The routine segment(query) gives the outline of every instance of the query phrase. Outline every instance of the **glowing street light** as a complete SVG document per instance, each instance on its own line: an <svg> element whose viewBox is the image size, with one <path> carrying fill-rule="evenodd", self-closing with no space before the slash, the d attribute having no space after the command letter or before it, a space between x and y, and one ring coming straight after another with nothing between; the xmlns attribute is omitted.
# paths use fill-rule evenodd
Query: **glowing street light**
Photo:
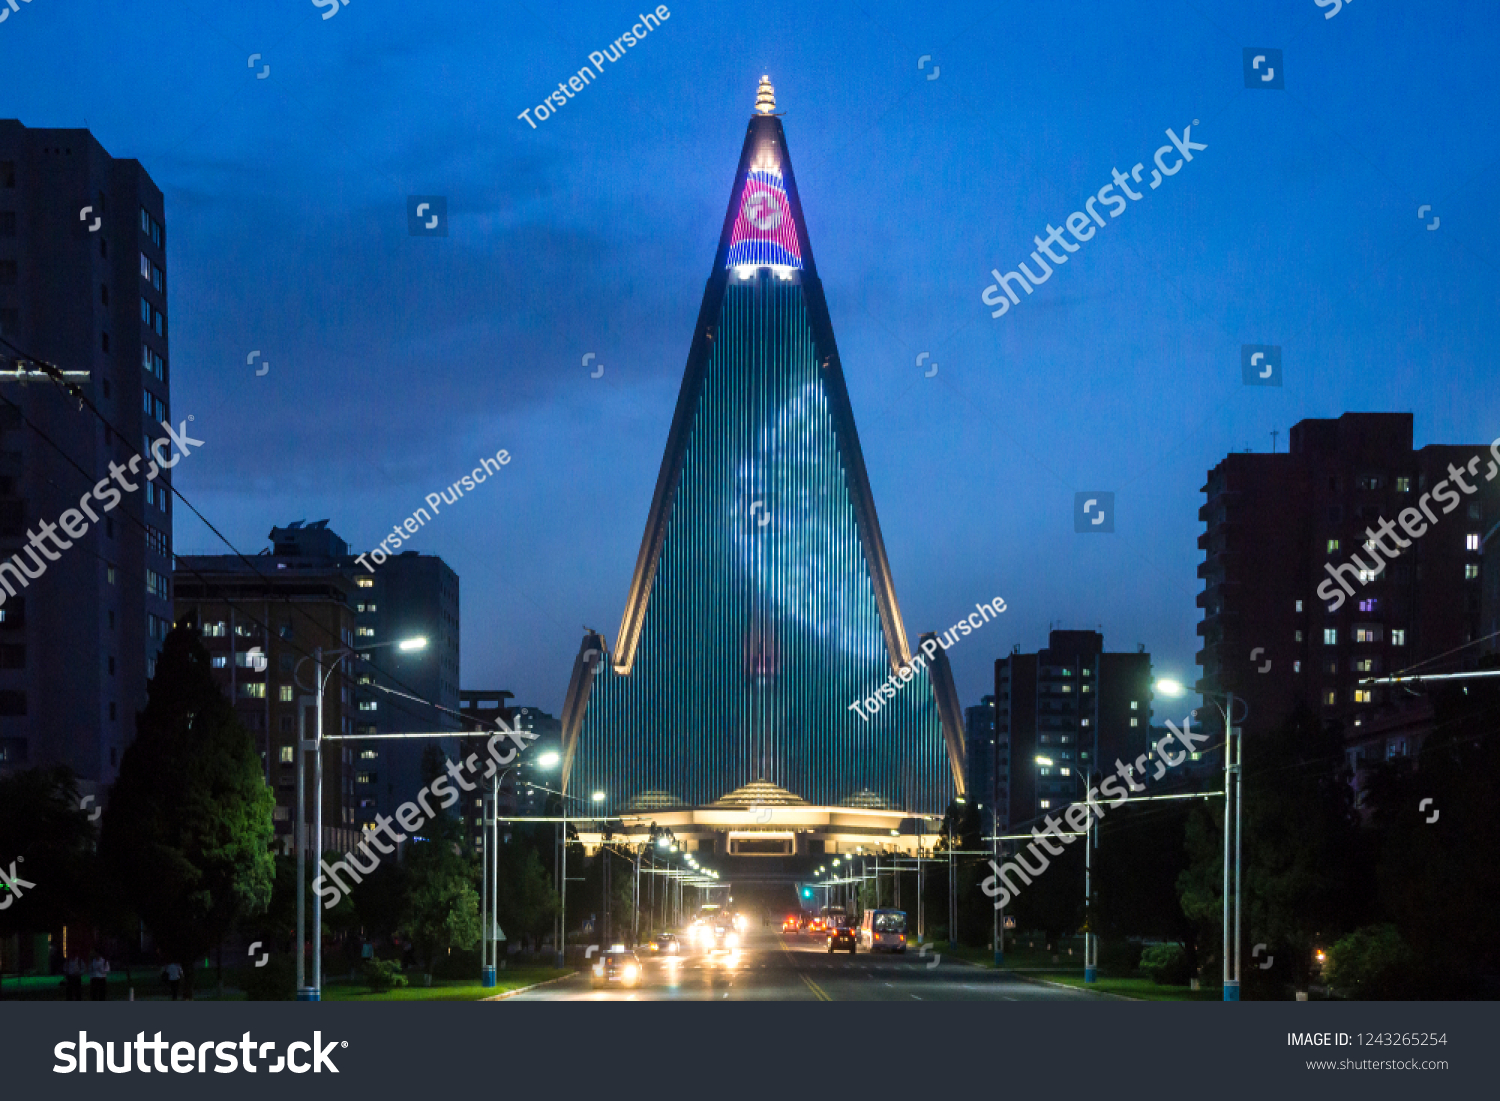
<svg viewBox="0 0 1500 1101"><path fill-rule="evenodd" d="M542 754L538 761L540 767L548 769L555 767L560 763L560 755L554 751L549 751Z"/></svg>
<svg viewBox="0 0 1500 1101"><path fill-rule="evenodd" d="M1170 698L1179 698L1186 694L1186 689L1178 680L1171 678L1162 678L1157 680L1154 686L1157 693Z"/></svg>

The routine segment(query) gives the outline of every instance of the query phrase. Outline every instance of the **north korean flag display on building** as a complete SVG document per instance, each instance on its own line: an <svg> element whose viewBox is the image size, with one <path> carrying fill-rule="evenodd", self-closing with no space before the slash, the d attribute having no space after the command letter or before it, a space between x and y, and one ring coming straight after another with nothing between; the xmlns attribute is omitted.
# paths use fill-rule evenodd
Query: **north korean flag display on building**
<svg viewBox="0 0 1500 1101"><path fill-rule="evenodd" d="M753 265L780 265L801 269L802 262L793 218L780 173L759 169L749 172L741 197L740 207L732 230L726 266Z"/></svg>

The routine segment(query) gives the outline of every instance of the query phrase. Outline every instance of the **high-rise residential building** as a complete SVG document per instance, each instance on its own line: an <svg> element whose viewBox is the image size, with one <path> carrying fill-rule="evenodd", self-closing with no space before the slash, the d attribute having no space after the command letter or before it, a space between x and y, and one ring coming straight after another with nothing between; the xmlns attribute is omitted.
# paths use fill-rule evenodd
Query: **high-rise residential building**
<svg viewBox="0 0 1500 1101"><path fill-rule="evenodd" d="M979 809L986 832L994 826L1004 827L1008 821L1009 785L1009 744L997 736L995 725L995 696L985 694L979 704L965 709L966 795Z"/></svg>
<svg viewBox="0 0 1500 1101"><path fill-rule="evenodd" d="M328 528L325 520L309 524L299 521L272 530L273 555L306 560L323 560L341 572L353 587L354 647L361 654L350 659L356 699L355 733L363 735L454 731L455 739L378 739L361 743L354 782L356 819L361 826L373 824L378 814L392 814L402 804L414 798L424 785L421 762L430 746L450 760L458 755L459 707L459 583L457 575L438 557L406 550L369 569L350 556L348 545ZM410 650L400 645L421 639L426 644Z"/></svg>
<svg viewBox="0 0 1500 1101"><path fill-rule="evenodd" d="M263 746L269 782L277 788L279 828L293 817L298 698L311 691L314 648L325 651L325 670L333 669L329 654L349 650L325 690L325 734L366 735L455 731L455 739L372 740L331 744L325 751L325 825L357 832L416 796L422 785L421 756L430 744L450 759L457 754L458 581L442 560L408 551L369 572L350 555L348 544L322 521L272 528L270 552L254 556L183 556L179 561L177 618L198 620L212 649L221 645L226 690ZM245 651L258 644L268 663L261 674ZM230 642L215 644L221 623ZM421 639L425 644L408 648L400 644Z"/></svg>
<svg viewBox="0 0 1500 1101"><path fill-rule="evenodd" d="M1483 650L1481 579L1485 533L1500 519L1500 481L1486 445L1430 445L1414 450L1412 414L1346 413L1339 418L1305 420L1292 427L1288 453L1227 455L1210 473L1204 491L1200 608L1202 688L1218 694L1230 691L1249 704L1243 727L1248 736L1276 727L1300 703L1328 720L1340 720L1351 743L1365 741L1358 728L1399 703L1402 693L1361 681L1420 665L1426 673L1467 668Z"/></svg>
<svg viewBox="0 0 1500 1101"><path fill-rule="evenodd" d="M486 747L489 736L502 729L501 724L513 728L516 724L514 711L506 702L515 694L505 690L462 690L460 694L460 713L470 723L464 729L479 732L462 738L459 744L462 757L466 760L472 755L482 762L491 759ZM471 839L476 851L482 847L483 797L491 791L491 783L481 784L482 790L462 794L458 805L464 834ZM503 818L513 815L518 767L497 768L493 783L498 799L498 814ZM528 760L517 751L511 765L524 766ZM509 837L509 823L501 822L500 831L503 836ZM500 756L505 757L513 747L505 746L499 749Z"/></svg>
<svg viewBox="0 0 1500 1101"><path fill-rule="evenodd" d="M69 765L91 794L113 783L172 615L170 473L143 458L170 416L164 200L140 162L113 157L84 129L32 129L12 119L0 121L0 587L0 770L57 764ZM49 363L88 398L103 419L46 378L35 364Z"/></svg>
<svg viewBox="0 0 1500 1101"><path fill-rule="evenodd" d="M316 649L332 655L355 644L356 617L352 606L357 590L336 557L281 554L242 558L236 555L184 555L178 560L177 621L196 623L208 649L214 676L260 747L268 785L275 791L274 825L278 841L289 847L294 843L298 742L316 734ZM348 851L358 837L354 782L365 765L356 742L326 742L322 751L324 848ZM354 686L361 670L348 659L325 681L322 732L324 736L354 734L359 698ZM315 811L314 760L304 761L307 820L311 825Z"/></svg>
<svg viewBox="0 0 1500 1101"><path fill-rule="evenodd" d="M460 593L458 576L440 557L403 550L375 567L373 573L351 563L351 574L360 590L356 598L356 645L382 645L375 653L374 666L398 673L400 685L375 677L373 683L397 687L402 694L373 692L368 698L375 711L363 713L360 723L367 732L396 733L455 731L460 730ZM457 753L457 742L446 739L398 739L367 743L363 752L376 751L373 783L358 785L361 821L373 822L376 813L391 814L401 804L413 798L424 784L421 762L427 746L435 745L446 754ZM428 643L422 650L402 652L400 641L422 638Z"/></svg>
<svg viewBox="0 0 1500 1101"><path fill-rule="evenodd" d="M1150 734L1153 696L1151 658L1142 648L1132 653L1105 652L1102 633L1086 630L1052 630L1046 648L1026 655L1017 651L995 662L995 738L1009 742L1009 824L1024 825L1085 796L1092 774L1114 772L1118 761L1131 764L1144 750Z"/></svg>
<svg viewBox="0 0 1500 1101"><path fill-rule="evenodd" d="M812 252L783 125L768 78L758 89L696 325L619 632L612 645L591 629L580 646L562 713L564 786L598 813L626 817L626 829L668 824L678 839L729 855L784 857L916 843L902 822L917 814L940 815L964 784L963 719L943 650L960 634L952 627L923 651L906 634L824 292ZM999 613L986 603L971 609L963 634Z"/></svg>

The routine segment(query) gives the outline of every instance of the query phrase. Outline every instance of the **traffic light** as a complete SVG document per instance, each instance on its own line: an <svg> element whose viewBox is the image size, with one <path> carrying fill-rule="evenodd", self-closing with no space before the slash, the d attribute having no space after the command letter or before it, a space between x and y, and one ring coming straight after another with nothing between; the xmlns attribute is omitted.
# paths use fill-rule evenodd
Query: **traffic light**
<svg viewBox="0 0 1500 1101"><path fill-rule="evenodd" d="M811 899L813 891L809 888L805 887L802 890L802 897L805 899Z"/></svg>

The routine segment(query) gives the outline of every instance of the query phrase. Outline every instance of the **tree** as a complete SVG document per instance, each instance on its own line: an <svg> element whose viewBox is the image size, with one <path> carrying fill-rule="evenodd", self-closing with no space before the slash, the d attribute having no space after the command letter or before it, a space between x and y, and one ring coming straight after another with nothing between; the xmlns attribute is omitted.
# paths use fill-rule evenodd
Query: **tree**
<svg viewBox="0 0 1500 1101"><path fill-rule="evenodd" d="M1245 879L1242 901L1244 940L1240 948L1244 988L1269 995L1289 982L1304 990L1311 976L1313 951L1372 916L1374 869L1354 806L1341 729L1300 708L1281 727L1245 745L1243 866ZM1223 862L1222 831L1208 813L1195 813L1188 824L1189 867L1177 878L1185 913L1199 924L1199 943L1221 943L1220 906ZM1255 943L1265 943L1272 958L1286 962L1268 973L1248 962Z"/></svg>
<svg viewBox="0 0 1500 1101"><path fill-rule="evenodd" d="M191 993L191 961L205 956L236 921L264 913L271 899L274 873L272 812L275 798L264 782L260 757L253 740L212 678L209 656L193 626L171 630L159 655L156 675L149 684L147 706L137 717L137 738L125 751L101 832L100 855L120 896L133 906L163 951L184 964Z"/></svg>
<svg viewBox="0 0 1500 1101"><path fill-rule="evenodd" d="M1493 813L1492 781L1500 769L1500 738L1495 737L1500 718L1500 684L1482 679L1429 690L1434 709L1433 728L1416 759L1397 758L1374 769L1367 785L1369 809L1378 847L1376 876L1382 912L1414 955L1413 968L1420 976L1422 997L1495 997L1495 977L1500 971L1500 952L1493 937L1495 897L1500 897L1500 872L1492 855L1500 844L1500 818Z"/></svg>
<svg viewBox="0 0 1500 1101"><path fill-rule="evenodd" d="M453 820L440 812L425 830L428 840L415 842L407 853L406 865L410 885L403 925L430 976L439 957L454 948L467 951L480 939L479 894L474 887L480 870L472 854L465 855L460 840L463 832Z"/></svg>
<svg viewBox="0 0 1500 1101"><path fill-rule="evenodd" d="M551 932L559 904L558 896L534 846L515 839L501 847L498 860L499 866L497 916L503 931L510 940L520 942L530 939L535 943Z"/></svg>

